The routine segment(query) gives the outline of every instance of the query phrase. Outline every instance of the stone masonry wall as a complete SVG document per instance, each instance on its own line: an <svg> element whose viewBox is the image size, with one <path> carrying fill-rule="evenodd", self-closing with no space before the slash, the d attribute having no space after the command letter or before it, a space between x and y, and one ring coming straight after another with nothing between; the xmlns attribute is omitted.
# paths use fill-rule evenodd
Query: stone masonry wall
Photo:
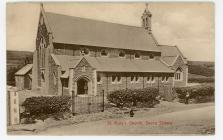
<svg viewBox="0 0 223 140"><path fill-rule="evenodd" d="M97 94L101 94L104 89L105 95L112 91L116 90L125 89L138 89L150 87L159 87L160 93L164 96L169 96L169 93L166 92L171 92L173 84L173 74L157 74L153 73L147 74L141 74L121 73L109 73L97 72L101 77L101 82L99 83L97 83ZM120 75L121 77L121 82L119 83L112 83L112 75ZM131 80L131 75L137 75L139 76L139 80L136 84L136 82L132 83ZM147 76L154 76L154 82L151 82L147 81ZM162 76L164 76L169 77L167 81L168 82L163 82L162 80ZM167 89L169 90L166 90ZM165 94L167 95L164 95Z"/></svg>
<svg viewBox="0 0 223 140"><path fill-rule="evenodd" d="M178 87L179 86L186 86L187 82L187 80L188 76L187 78L188 73L187 68L188 70L188 66L185 64L184 63L181 57L178 57L176 61L172 67L174 70L177 70L177 68L181 68L183 73L183 77L182 81L178 81L174 80L174 86Z"/></svg>
<svg viewBox="0 0 223 140"><path fill-rule="evenodd" d="M83 78L87 79L89 83L91 86L92 87L88 87L88 90L92 91L91 92L90 94L94 95L95 94L94 92L96 87L95 86L95 77L94 70L87 61L83 58L76 67L77 68L74 68L73 76L73 80L70 80L74 83L68 85L72 85L73 86L68 88L71 88L74 92L75 90L75 94L77 94L77 81L82 78Z"/></svg>

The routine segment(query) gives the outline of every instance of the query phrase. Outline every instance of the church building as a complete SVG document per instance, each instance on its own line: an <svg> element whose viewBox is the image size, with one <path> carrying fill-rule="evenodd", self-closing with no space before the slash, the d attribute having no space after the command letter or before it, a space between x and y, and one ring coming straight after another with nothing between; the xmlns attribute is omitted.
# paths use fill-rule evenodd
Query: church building
<svg viewBox="0 0 223 140"><path fill-rule="evenodd" d="M36 41L36 49L33 56L32 75L32 89L40 89L44 94L57 95L70 95L73 93L76 95L91 95L95 96L103 93L108 94L112 91L122 89L138 89L150 87L155 87L159 88L161 94L169 94L175 86L187 86L188 72L187 60L177 46L160 45L153 35L151 23L152 15L148 8L145 9L141 17L142 26L140 27L119 24L96 20L70 16L48 12L44 11L43 6L41 6Z"/></svg>

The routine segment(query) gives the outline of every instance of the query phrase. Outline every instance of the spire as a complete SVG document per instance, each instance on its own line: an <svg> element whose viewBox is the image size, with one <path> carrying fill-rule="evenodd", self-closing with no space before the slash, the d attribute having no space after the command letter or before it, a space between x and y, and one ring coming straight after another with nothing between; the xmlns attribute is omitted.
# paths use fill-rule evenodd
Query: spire
<svg viewBox="0 0 223 140"><path fill-rule="evenodd" d="M144 12L141 18L142 18L142 24L143 28L144 28L149 32L147 33L151 33L151 19L152 15L148 8L148 3L144 4L146 5Z"/></svg>

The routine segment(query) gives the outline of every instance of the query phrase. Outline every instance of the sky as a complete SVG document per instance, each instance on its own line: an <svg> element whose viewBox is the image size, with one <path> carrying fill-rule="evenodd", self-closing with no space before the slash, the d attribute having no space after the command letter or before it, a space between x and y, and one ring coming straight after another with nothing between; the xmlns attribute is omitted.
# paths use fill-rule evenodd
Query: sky
<svg viewBox="0 0 223 140"><path fill-rule="evenodd" d="M160 3L151 2L148 7L152 15L152 31L159 44L164 45L176 45L189 60L198 61L215 61L214 24L214 4L206 2L200 3L188 3L179 2L170 3L158 2ZM93 19L122 24L136 26L141 26L141 16L145 8L145 3L75 3L43 3L45 11L63 14L73 16ZM39 19L40 4L36 3L23 3L8 3L6 11L6 36L7 50L18 50L33 51L35 48L35 40L37 32L38 19Z"/></svg>

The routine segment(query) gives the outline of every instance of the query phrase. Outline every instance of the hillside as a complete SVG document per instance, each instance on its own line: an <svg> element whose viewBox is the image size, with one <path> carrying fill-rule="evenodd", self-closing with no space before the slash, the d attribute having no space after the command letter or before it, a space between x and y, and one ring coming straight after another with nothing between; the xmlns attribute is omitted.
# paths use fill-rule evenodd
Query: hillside
<svg viewBox="0 0 223 140"><path fill-rule="evenodd" d="M26 58L30 59L27 61L31 61L28 63L32 63L32 58L33 52L23 51L17 51L7 50L6 56L7 58L7 68L10 67L10 68L12 67L16 67L20 65L24 65Z"/></svg>
<svg viewBox="0 0 223 140"><path fill-rule="evenodd" d="M209 77L214 77L215 71L215 67L214 69L215 65L214 62L198 61L188 61L188 72L191 74L199 75Z"/></svg>
<svg viewBox="0 0 223 140"><path fill-rule="evenodd" d="M32 57L33 53L32 52L24 51L15 51L7 50L6 56L7 58L7 62L6 60L7 66L7 85L13 85L14 87L15 83L15 78L14 76L15 72L16 72L26 64L28 63L32 63Z"/></svg>

